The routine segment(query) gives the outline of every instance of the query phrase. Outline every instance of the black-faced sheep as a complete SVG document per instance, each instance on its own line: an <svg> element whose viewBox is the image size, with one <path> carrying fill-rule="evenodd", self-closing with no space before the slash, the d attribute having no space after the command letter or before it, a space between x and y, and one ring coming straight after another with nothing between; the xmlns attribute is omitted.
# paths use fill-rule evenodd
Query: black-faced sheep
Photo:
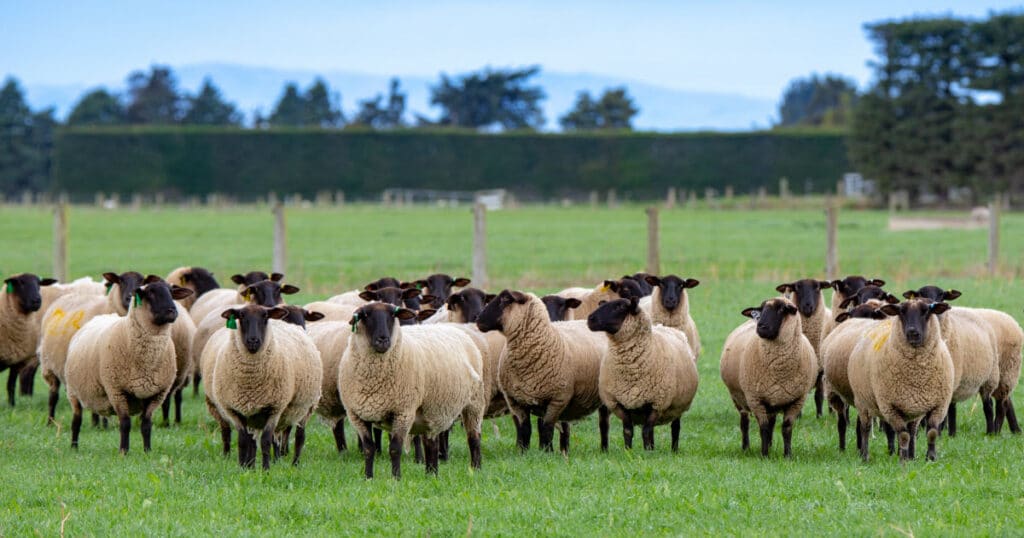
<svg viewBox="0 0 1024 538"><path fill-rule="evenodd" d="M57 280L48 278L41 279L35 274L23 273L5 278L3 297L0 301L0 372L6 369L10 370L7 386L8 400L12 407L15 403L15 390L20 372L25 365L36 357L40 336L40 321L37 313L41 308L43 301L40 288L54 284Z"/></svg>
<svg viewBox="0 0 1024 538"><path fill-rule="evenodd" d="M823 333L823 327L827 320L831 320L831 311L825 306L822 290L831 286L831 282L812 279L803 279L779 285L776 290L787 295L797 307L801 317L801 325L803 333L811 344L818 359L819 370L814 391L814 398L817 418L822 416L824 398L823 381L823 364L820 359L819 348Z"/></svg>
<svg viewBox="0 0 1024 538"><path fill-rule="evenodd" d="M646 281L653 286L653 291L649 299L645 298L640 303L642 308L646 310L655 324L660 324L682 330L686 335L695 360L699 357L701 349L700 335L696 324L691 317L687 290L699 286L699 281L691 278L684 279L674 275L660 277L649 275Z"/></svg>

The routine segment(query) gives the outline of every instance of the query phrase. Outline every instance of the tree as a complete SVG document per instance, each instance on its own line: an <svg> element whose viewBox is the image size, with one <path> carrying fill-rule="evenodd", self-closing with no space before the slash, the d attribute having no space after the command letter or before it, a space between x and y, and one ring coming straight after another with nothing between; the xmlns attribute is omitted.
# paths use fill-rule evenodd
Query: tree
<svg viewBox="0 0 1024 538"><path fill-rule="evenodd" d="M573 109L559 119L564 131L580 131L602 129L609 129L628 130L632 129L632 118L639 112L625 87L605 89L600 99L595 101L587 91L582 91L577 94L577 101Z"/></svg>
<svg viewBox="0 0 1024 538"><path fill-rule="evenodd" d="M223 100L220 92L213 84L211 80L206 78L198 95L188 97L188 106L181 123L200 125L241 125L242 117L234 105Z"/></svg>
<svg viewBox="0 0 1024 538"><path fill-rule="evenodd" d="M26 190L38 191L47 188L49 177L50 151L52 147L54 121L52 108L33 115L25 101L23 93L16 79L8 78L0 92L0 190L10 193Z"/></svg>
<svg viewBox="0 0 1024 538"><path fill-rule="evenodd" d="M129 100L126 111L128 122L138 124L171 124L178 123L182 114L182 99L177 90L177 83L170 68L163 66L152 66L149 74L139 71L133 72L128 79Z"/></svg>
<svg viewBox="0 0 1024 538"><path fill-rule="evenodd" d="M813 73L810 77L793 80L785 91L779 108L780 126L810 125L814 126L827 125L844 125L849 122L856 99L856 85L853 80L836 75L827 74L823 77Z"/></svg>
<svg viewBox="0 0 1024 538"><path fill-rule="evenodd" d="M288 83L285 88L284 92L275 107L268 120L271 126L301 126L305 125L305 102L294 83Z"/></svg>
<svg viewBox="0 0 1024 538"><path fill-rule="evenodd" d="M126 119L124 108L116 96L111 94L101 87L84 95L71 111L67 120L67 125L114 125L124 123Z"/></svg>
<svg viewBox="0 0 1024 538"><path fill-rule="evenodd" d="M400 83L397 78L393 78L390 83L389 95L386 107L381 107L382 95L378 94L373 98L360 101L360 109L353 121L354 124L379 129L399 128L404 125L403 117L405 108L406 94L400 92Z"/></svg>
<svg viewBox="0 0 1024 538"><path fill-rule="evenodd" d="M442 114L435 124L478 129L500 126L504 130L541 128L545 121L539 103L546 96L539 86L529 86L527 82L541 71L539 65L516 70L492 70L488 68L481 72L470 73L454 81L443 73L439 84L431 88L431 104L441 107Z"/></svg>
<svg viewBox="0 0 1024 538"><path fill-rule="evenodd" d="M269 118L269 124L273 126L314 126L326 128L341 126L344 122L344 117L340 109L340 98L331 96L325 82L318 77L304 95L300 95L297 86L293 83L288 83L282 96L275 107Z"/></svg>

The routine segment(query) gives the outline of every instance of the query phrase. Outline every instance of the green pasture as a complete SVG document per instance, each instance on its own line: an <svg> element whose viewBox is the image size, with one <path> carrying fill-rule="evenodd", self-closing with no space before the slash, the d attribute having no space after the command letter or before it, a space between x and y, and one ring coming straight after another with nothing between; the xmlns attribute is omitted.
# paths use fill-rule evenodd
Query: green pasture
<svg viewBox="0 0 1024 538"><path fill-rule="evenodd" d="M939 461L902 464L885 454L884 434L871 440L872 462L863 464L853 450L838 453L834 414L818 419L808 407L794 430L793 460L783 460L779 432L770 459L761 459L755 426L751 453L741 453L737 415L718 376L718 358L725 335L743 320L738 311L775 294L776 284L809 276L824 278L825 222L823 211L720 211L679 209L661 212L661 271L701 280L689 296L705 349L699 361L701 384L693 407L683 418L679 454L668 451L668 428L658 431L656 452L624 451L619 421L612 419L611 450L600 453L595 417L574 426L570 457L539 452L517 453L510 418L484 423L483 469L472 473L460 428L453 431L453 457L433 479L406 456L402 481L390 480L386 461L378 460L378 479L362 480L362 458L353 450L338 456L329 429L314 419L300 467L279 463L268 472L242 469L220 456L220 437L200 398L186 394L183 424L154 430L152 453L144 454L136 426L129 456L117 455L118 431L84 427L79 451L70 450L70 411L62 394L57 426L46 427L46 385L38 378L34 397L21 397L14 409L0 402L0 536L72 536L319 535L350 534L534 536L737 535L1019 535L1024 533L1024 440L1005 431L998 439L985 437L982 409L976 400L960 404L958 437L939 439ZM409 279L437 272L470 277L471 215L468 209L390 209L353 205L342 209L288 209L288 281L303 289L293 302L311 301L354 288L384 274ZM273 220L269 210L249 208L218 210L144 209L138 212L73 208L70 213L70 270L72 277L127 270L163 274L180 265L201 265L214 271L224 285L232 273L270 268ZM640 206L616 209L532 207L488 213L488 268L492 289L512 288L548 292L572 285L587 286L642 269L646 258L646 218ZM1024 218L1011 213L1002 217L1000 275L986 277L987 230L887 232L887 212L843 211L839 218L840 271L886 279L894 293L931 282L963 291L962 304L1003 309L1021 320L1024 303L1017 277L1024 265ZM2 207L0 211L0 273L51 272L52 215L49 210Z"/></svg>

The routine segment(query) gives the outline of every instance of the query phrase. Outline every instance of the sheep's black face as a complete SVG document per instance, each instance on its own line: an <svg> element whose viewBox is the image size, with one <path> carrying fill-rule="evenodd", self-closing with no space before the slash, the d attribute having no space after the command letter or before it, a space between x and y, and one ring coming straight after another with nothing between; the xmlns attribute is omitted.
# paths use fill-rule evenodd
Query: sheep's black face
<svg viewBox="0 0 1024 538"><path fill-rule="evenodd" d="M208 292L221 287L214 277L212 273L205 269L200 267L193 267L190 271L182 275L183 282L190 284L195 293L195 297L199 297Z"/></svg>
<svg viewBox="0 0 1024 538"><path fill-rule="evenodd" d="M284 276L282 273L272 273L268 275L266 272L258 271L251 271L244 274L236 274L231 277L233 282L241 286L249 286L265 280L271 280L275 282L278 282L282 280Z"/></svg>
<svg viewBox="0 0 1024 538"><path fill-rule="evenodd" d="M446 302L449 310L455 312L461 313L463 321L467 323L472 323L477 321L486 303L487 303L496 296L486 294L481 290L474 288L467 288L449 296Z"/></svg>
<svg viewBox="0 0 1024 538"><path fill-rule="evenodd" d="M493 330L504 331L502 320L505 309L514 304L524 304L529 300L528 296L516 291L511 291L506 289L500 293L484 307L477 318L476 323L477 327L483 332L487 332Z"/></svg>
<svg viewBox="0 0 1024 538"><path fill-rule="evenodd" d="M292 305L283 305L278 308L284 309L287 313L285 317L281 318L282 321L305 328L307 321L317 321L324 318L324 314L317 312L311 312L306 310L301 307Z"/></svg>
<svg viewBox="0 0 1024 538"><path fill-rule="evenodd" d="M550 321L565 321L569 309L573 309L578 307L582 304L578 299L572 298L566 298L556 295L549 295L540 299L545 304L549 317Z"/></svg>
<svg viewBox="0 0 1024 538"><path fill-rule="evenodd" d="M647 281L647 277L651 276L649 273L639 272L632 275L624 275L622 279L631 279L635 281L639 287L643 296L651 295L654 287Z"/></svg>
<svg viewBox="0 0 1024 538"><path fill-rule="evenodd" d="M29 273L25 273L5 279L5 293L12 294L16 297L18 306L22 313L29 314L37 311L41 308L42 302L40 287L51 285L57 282L56 280L51 278L41 279L36 275Z"/></svg>
<svg viewBox="0 0 1024 538"><path fill-rule="evenodd" d="M285 319L290 315L287 309L278 307L268 308L253 304L236 309L230 309L223 312L221 316L227 320L227 328L240 331L240 335L244 346L249 353L254 354L262 349L266 340L267 328L270 319Z"/></svg>
<svg viewBox="0 0 1024 538"><path fill-rule="evenodd" d="M900 302L896 297L886 292L881 288L872 284L869 284L858 290L854 296L847 299L839 306L843 307L850 305L865 305L868 301L875 300L885 303L894 304Z"/></svg>
<svg viewBox="0 0 1024 538"><path fill-rule="evenodd" d="M627 299L620 299L606 302L597 308L593 313L588 316L587 323L588 328L592 331L602 331L612 334L616 334L621 328L627 316L639 314L638 299L634 297Z"/></svg>
<svg viewBox="0 0 1024 538"><path fill-rule="evenodd" d="M407 287L402 285L398 279L391 277L383 277L368 284L364 288L365 291L374 291L388 287L399 288Z"/></svg>
<svg viewBox="0 0 1024 538"><path fill-rule="evenodd" d="M119 298L122 308L128 309L135 291L143 285L144 278L140 273L133 271L129 271L119 275L115 273L108 272L103 274L106 281L107 292L109 293L114 284L118 284L120 294Z"/></svg>
<svg viewBox="0 0 1024 538"><path fill-rule="evenodd" d="M928 316L941 314L949 309L949 305L941 302L933 302L928 299L911 299L899 304L889 304L882 307L880 311L889 316L897 316L900 320L907 343L913 347L922 347L927 340Z"/></svg>
<svg viewBox="0 0 1024 538"><path fill-rule="evenodd" d="M776 288L780 293L793 292L793 300L796 304L800 312L804 317L808 317L814 314L820 304L821 298L821 294L820 290L830 286L831 282L812 279L803 279L780 285Z"/></svg>
<svg viewBox="0 0 1024 538"><path fill-rule="evenodd" d="M954 300L961 296L961 292L957 290L945 290L937 286L930 285L922 287L917 290L908 290L902 295L906 298L924 298L934 302L940 302Z"/></svg>
<svg viewBox="0 0 1024 538"><path fill-rule="evenodd" d="M400 307L404 305L407 299L420 296L420 290L415 288L404 289L390 286L361 292L359 296L366 301L376 301ZM401 325L410 325L415 323L416 319L401 320Z"/></svg>
<svg viewBox="0 0 1024 538"><path fill-rule="evenodd" d="M868 279L862 276L856 275L852 275L840 280L835 280L830 283L833 288L845 298L853 297L860 289L867 285L872 285L880 287L885 286L885 281L878 279Z"/></svg>
<svg viewBox="0 0 1024 538"><path fill-rule="evenodd" d="M172 323L177 319L178 311L174 301L183 299L193 294L192 290L168 284L157 277L148 277L145 284L134 292L136 299L136 308L144 305L151 312L153 324L158 326ZM153 278L157 278L154 282Z"/></svg>
<svg viewBox="0 0 1024 538"><path fill-rule="evenodd" d="M849 319L855 318L874 319L878 320L883 319L887 316L879 310L877 306L864 304L857 306L847 312L840 313L835 319L836 323L841 323Z"/></svg>
<svg viewBox="0 0 1024 538"><path fill-rule="evenodd" d="M798 311L796 307L786 299L771 299L763 302L760 307L743 309L742 314L755 320L756 324L756 331L759 337L768 340L773 340L777 338L779 334L787 316L796 315Z"/></svg>
<svg viewBox="0 0 1024 538"><path fill-rule="evenodd" d="M686 288L693 288L699 285L699 281L691 278L687 279L683 279L675 275L669 275L664 277L648 276L647 281L654 286L658 286L660 290L659 294L661 303L664 308L669 311L674 311L681 303L683 293Z"/></svg>
<svg viewBox="0 0 1024 538"><path fill-rule="evenodd" d="M416 313L408 309L380 302L376 302L364 306L355 312L350 323L354 328L361 323L366 331L368 341L373 349L379 353L387 352L392 346L394 322L396 318L401 322L416 319Z"/></svg>
<svg viewBox="0 0 1024 538"><path fill-rule="evenodd" d="M630 277L631 278L624 278L619 281L619 286L617 290L619 297L626 299L634 298L639 299L644 296L642 289L636 281Z"/></svg>
<svg viewBox="0 0 1024 538"><path fill-rule="evenodd" d="M423 288L423 292L432 296L431 306L436 309L440 308L451 294L451 290L453 286L462 287L466 286L470 283L470 279L462 277L454 278L446 274L436 274L428 276L426 279L416 281L415 284Z"/></svg>
<svg viewBox="0 0 1024 538"><path fill-rule="evenodd" d="M283 303L282 294L293 294L298 292L300 288L290 285L282 285L275 281L267 279L248 286L242 294L249 302L255 304L267 307L272 307Z"/></svg>
<svg viewBox="0 0 1024 538"><path fill-rule="evenodd" d="M418 292L417 294L411 297L403 299L403 303L405 307L415 311L419 311L421 307L421 296Z"/></svg>

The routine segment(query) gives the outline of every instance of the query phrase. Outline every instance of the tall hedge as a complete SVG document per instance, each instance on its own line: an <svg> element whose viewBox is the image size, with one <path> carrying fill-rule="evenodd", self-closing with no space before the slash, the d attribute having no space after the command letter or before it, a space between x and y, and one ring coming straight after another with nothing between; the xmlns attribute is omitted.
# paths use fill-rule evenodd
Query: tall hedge
<svg viewBox="0 0 1024 538"><path fill-rule="evenodd" d="M409 130L384 132L319 130L248 130L208 128L68 128L57 134L54 189L81 195L96 192L162 192L184 195L224 192L248 199L270 192L312 194L319 190L343 189L350 197L372 197L388 187L454 190L505 188L526 195L547 197L615 188L639 198L662 196L668 186L693 189L734 187L737 193L752 192L762 185L775 191L780 177L788 177L793 190L800 192L809 180L817 193L834 187L836 181L848 168L843 134L836 132L781 132L664 134L638 133L608 135L526 134L486 134Z"/></svg>

